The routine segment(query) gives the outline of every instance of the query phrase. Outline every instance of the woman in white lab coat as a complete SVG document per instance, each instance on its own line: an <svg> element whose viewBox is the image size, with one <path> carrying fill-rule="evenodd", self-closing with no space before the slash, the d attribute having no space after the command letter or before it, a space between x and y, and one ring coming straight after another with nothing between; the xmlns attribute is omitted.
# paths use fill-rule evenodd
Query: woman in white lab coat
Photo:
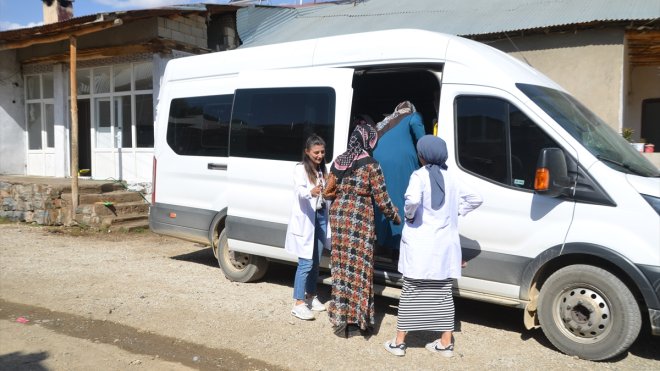
<svg viewBox="0 0 660 371"><path fill-rule="evenodd" d="M325 141L317 135L313 134L306 141L301 162L296 165L294 171L294 200L291 215L286 234L285 250L298 257L298 265L295 277L293 297L295 301L290 314L300 319L307 320L315 319L312 311L326 311L325 305L318 300L316 293L320 258L324 247L327 243L327 233L328 207L326 201L322 198L321 193L325 183L326 170L325 161Z"/></svg>
<svg viewBox="0 0 660 371"><path fill-rule="evenodd" d="M407 331L437 331L441 333L440 338L426 345L427 350L449 357L453 356L454 305L452 294L452 281L461 276L461 252L458 228L458 215L464 216L482 204L482 198L468 189L455 178L452 172L448 171L445 163L448 157L446 144L441 138L426 134L417 143L418 158L423 166L412 174L405 195L404 213L406 218L402 236L398 269L404 277L404 281L398 309L397 336L384 344L387 351L398 356L404 356L406 348L404 341Z"/></svg>

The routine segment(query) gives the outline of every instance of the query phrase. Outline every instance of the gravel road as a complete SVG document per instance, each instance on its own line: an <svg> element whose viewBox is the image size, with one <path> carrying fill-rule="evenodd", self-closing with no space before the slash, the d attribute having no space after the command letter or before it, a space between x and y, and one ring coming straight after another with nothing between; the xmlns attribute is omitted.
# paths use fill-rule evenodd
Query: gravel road
<svg viewBox="0 0 660 371"><path fill-rule="evenodd" d="M383 342L394 336L396 325L396 299L376 297L377 322L375 335L367 340L360 337L341 339L334 336L325 313L318 314L315 321L300 321L290 315L294 266L273 264L260 282L245 284L230 282L223 275L209 250L193 243L159 236L151 233L81 233L71 229L0 223L0 369L31 370L133 370L237 369L246 370L427 370L434 369L467 370L481 369L544 370L660 370L660 338L642 334L629 352L614 360L596 363L567 356L553 349L540 330L526 331L522 324L522 311L473 301L457 300L456 356L449 360L424 350L424 344L434 338L432 332L411 333L408 338L409 351L404 358L392 357L382 347ZM329 296L329 287L321 286L319 295L324 302ZM21 324L19 316L29 321Z"/></svg>

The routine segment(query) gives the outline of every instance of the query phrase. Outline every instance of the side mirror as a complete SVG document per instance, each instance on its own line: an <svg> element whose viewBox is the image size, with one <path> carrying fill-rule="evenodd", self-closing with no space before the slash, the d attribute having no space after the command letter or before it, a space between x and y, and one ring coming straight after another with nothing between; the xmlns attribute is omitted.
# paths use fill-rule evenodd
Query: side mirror
<svg viewBox="0 0 660 371"><path fill-rule="evenodd" d="M563 151L558 148L543 148L540 152L538 160L534 184L534 189L538 194L545 195L552 197L557 197L564 194L567 194L571 187L570 180L568 176L566 161Z"/></svg>

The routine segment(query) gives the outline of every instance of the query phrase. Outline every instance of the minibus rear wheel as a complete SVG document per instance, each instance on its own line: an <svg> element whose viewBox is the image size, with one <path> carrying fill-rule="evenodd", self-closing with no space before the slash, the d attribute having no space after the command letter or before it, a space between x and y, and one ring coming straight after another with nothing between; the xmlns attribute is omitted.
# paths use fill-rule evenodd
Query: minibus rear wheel
<svg viewBox="0 0 660 371"><path fill-rule="evenodd" d="M223 229L219 236L217 256L218 263L226 278L232 281L239 282L249 282L258 280L263 277L268 267L268 260L259 256L232 251L229 246L227 236L226 229Z"/></svg>
<svg viewBox="0 0 660 371"><path fill-rule="evenodd" d="M603 269L588 265L571 265L558 270L550 276L541 288L539 303L539 321L545 335L555 347L566 354L589 360L605 360L616 356L628 349L638 336L641 326L641 313L635 297L627 286L616 276Z"/></svg>

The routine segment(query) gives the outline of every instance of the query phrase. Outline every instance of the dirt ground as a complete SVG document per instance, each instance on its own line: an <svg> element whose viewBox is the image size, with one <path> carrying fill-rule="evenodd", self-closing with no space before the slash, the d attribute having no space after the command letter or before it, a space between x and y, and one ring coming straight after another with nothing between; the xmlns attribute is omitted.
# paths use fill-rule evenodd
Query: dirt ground
<svg viewBox="0 0 660 371"><path fill-rule="evenodd" d="M0 225L0 370L184 370L188 369L257 370L427 370L434 369L467 370L481 369L546 370L570 369L575 370L660 370L660 337L649 337L647 328L627 353L614 360L596 363L567 356L555 350L539 330L526 331L522 323L522 311L473 301L457 300L456 356L449 360L424 350L424 344L434 339L432 332L411 333L408 338L409 349L405 357L397 358L387 353L381 344L395 334L397 300L381 297L376 298L377 321L375 334L368 341L360 337L341 339L334 336L325 313L318 314L315 321L300 321L290 315L294 266L272 263L266 276L260 282L244 284L230 282L223 275L209 250L193 243L158 236L150 232L134 233L91 233L68 229L6 223ZM324 302L329 296L329 287L321 286L319 296Z"/></svg>

